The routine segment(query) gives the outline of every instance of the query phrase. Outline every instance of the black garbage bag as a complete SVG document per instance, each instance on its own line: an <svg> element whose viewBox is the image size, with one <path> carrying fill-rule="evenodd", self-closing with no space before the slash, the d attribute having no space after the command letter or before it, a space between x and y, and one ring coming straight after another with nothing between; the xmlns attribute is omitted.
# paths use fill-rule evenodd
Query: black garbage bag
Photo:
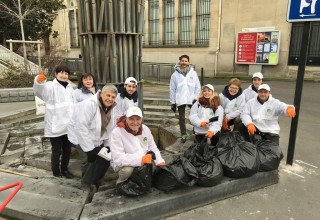
<svg viewBox="0 0 320 220"><path fill-rule="evenodd" d="M220 162L216 157L217 153L217 147L209 144L202 140L202 142L194 144L185 151L184 156L193 164L196 169L198 173L198 179L196 184L200 186L204 186L209 187L216 185L220 183L223 177L223 171L222 166Z"/></svg>
<svg viewBox="0 0 320 220"><path fill-rule="evenodd" d="M257 150L255 145L251 143L245 141L237 130L236 132L229 132L222 135L217 145L218 149L218 157L222 165L224 174L226 176L234 178L239 178L248 177L258 172L260 163Z"/></svg>
<svg viewBox="0 0 320 220"><path fill-rule="evenodd" d="M267 171L276 170L278 167L283 157L283 155L280 146L269 140L260 140L255 143L256 147L257 145L258 154L260 162L260 166L259 171Z"/></svg>
<svg viewBox="0 0 320 220"><path fill-rule="evenodd" d="M148 164L143 166L137 167L135 167L131 176L124 182L117 184L116 188L118 193L122 195L132 197L142 195L150 191L152 182L152 165Z"/></svg>
<svg viewBox="0 0 320 220"><path fill-rule="evenodd" d="M125 181L116 185L117 193L118 193L125 196L129 196L132 197L142 195L150 191L152 183L152 164L146 164L144 165L139 167L135 167L130 177ZM150 151L146 153L152 155L152 159L155 160L156 158L154 152Z"/></svg>
<svg viewBox="0 0 320 220"><path fill-rule="evenodd" d="M157 189L165 191L169 191L174 189L182 185L189 186L193 186L196 182L198 178L198 174L196 169L195 168L185 157L181 156L175 156L172 161L168 164L164 166L161 167L158 172L154 175L153 180L153 184ZM171 179L173 182L170 182ZM177 181L173 181L174 179Z"/></svg>
<svg viewBox="0 0 320 220"><path fill-rule="evenodd" d="M153 177L153 186L159 190L167 192L178 188L183 185L176 179L176 178L173 174L165 169L162 169L165 167L160 167L155 173Z"/></svg>

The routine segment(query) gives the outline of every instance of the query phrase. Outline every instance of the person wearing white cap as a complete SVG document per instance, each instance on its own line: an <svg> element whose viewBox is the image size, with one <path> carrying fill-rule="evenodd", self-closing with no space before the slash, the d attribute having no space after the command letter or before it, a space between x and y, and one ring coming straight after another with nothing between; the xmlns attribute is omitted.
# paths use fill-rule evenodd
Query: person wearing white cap
<svg viewBox="0 0 320 220"><path fill-rule="evenodd" d="M211 145L215 146L219 140L223 117L223 109L220 104L220 98L214 91L214 87L210 84L206 84L208 85L203 86L197 101L193 105L191 109L189 118L191 123L194 127L195 137L196 141L199 143L206 137L211 139Z"/></svg>
<svg viewBox="0 0 320 220"><path fill-rule="evenodd" d="M252 78L252 82L250 86L246 89L243 92L243 94L245 95L245 99L247 103L250 99L258 97L257 96L258 88L262 83L263 79L263 74L261 72L257 72L253 74Z"/></svg>
<svg viewBox="0 0 320 220"><path fill-rule="evenodd" d="M193 102L199 94L201 88L199 79L196 72L193 68L189 66L189 55L183 55L179 57L180 65L175 68L175 72L171 75L170 84L170 95L171 109L174 113L178 107L179 117L179 124L181 136L181 142L184 143L186 142L188 136L186 131L185 114L185 108L187 104L190 108Z"/></svg>
<svg viewBox="0 0 320 220"><path fill-rule="evenodd" d="M118 120L121 116L125 115L125 113L130 106L138 106L138 101L137 84L138 86L137 80L133 77L129 77L125 80L124 84L120 84L118 87L118 92L119 92L116 98L116 104L117 102L116 111L116 119Z"/></svg>
<svg viewBox="0 0 320 220"><path fill-rule="evenodd" d="M71 122L68 127L68 137L71 143L76 145L78 144L87 155L88 166L83 172L81 181L82 185L81 188L85 189L92 189L92 185L98 189L109 166L110 166L110 162L102 157L98 156L99 152L105 150L109 147L109 137L113 129L116 125L115 114L114 109L116 105L115 101L117 94L117 88L111 84L107 84L93 96L75 105L74 112Z"/></svg>
<svg viewBox="0 0 320 220"><path fill-rule="evenodd" d="M142 166L145 164L152 164L153 162L151 150L155 155L155 159L154 161L157 166L161 166L165 165L165 162L161 155L159 150L155 143L154 139L150 130L146 125L142 124L142 118L143 118L141 109L139 107L131 106L126 112L125 117L121 117L117 122L117 126L112 132L110 138L110 147L112 159L111 164L115 171L119 173L119 177L116 183L117 184L121 183L127 180L131 175L133 171L134 167Z"/></svg>
<svg viewBox="0 0 320 220"><path fill-rule="evenodd" d="M234 125L233 130L238 130L238 127L241 122L240 117L240 115L246 102L245 101L245 97L242 91L241 85L241 81L237 78L233 78L229 80L228 84L224 89L219 95L221 99L221 106L223 107L224 111L224 118L222 124L222 132L226 132L230 131L230 126Z"/></svg>
<svg viewBox="0 0 320 220"><path fill-rule="evenodd" d="M252 99L247 102L241 116L242 123L239 127L240 132L245 139L245 140L250 142L254 135L260 135L262 139L270 140L279 145L279 137L280 127L278 121L278 117L281 115L285 115L291 118L295 117L295 109L293 105L289 105L276 99L272 97L270 92L271 90L269 84L261 84L258 89L258 94L257 98Z"/></svg>

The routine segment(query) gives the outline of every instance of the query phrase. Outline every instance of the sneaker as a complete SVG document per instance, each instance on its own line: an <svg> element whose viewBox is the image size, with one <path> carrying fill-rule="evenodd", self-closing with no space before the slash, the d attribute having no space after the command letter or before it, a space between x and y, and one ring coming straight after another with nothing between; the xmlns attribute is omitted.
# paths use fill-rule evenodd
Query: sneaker
<svg viewBox="0 0 320 220"><path fill-rule="evenodd" d="M188 136L189 135L185 134L181 136L181 143L185 143L188 137Z"/></svg>
<svg viewBox="0 0 320 220"><path fill-rule="evenodd" d="M65 178L70 179L74 178L74 175L67 170L65 171L63 171L61 172L62 176L67 177Z"/></svg>

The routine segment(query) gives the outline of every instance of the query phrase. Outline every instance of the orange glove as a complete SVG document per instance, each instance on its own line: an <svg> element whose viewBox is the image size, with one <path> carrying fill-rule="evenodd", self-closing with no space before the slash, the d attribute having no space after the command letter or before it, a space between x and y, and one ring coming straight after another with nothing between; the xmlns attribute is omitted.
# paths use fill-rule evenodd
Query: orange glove
<svg viewBox="0 0 320 220"><path fill-rule="evenodd" d="M147 164L152 164L152 155L151 154L147 154L143 156L141 162L142 165Z"/></svg>
<svg viewBox="0 0 320 220"><path fill-rule="evenodd" d="M200 127L204 127L208 126L208 122L203 121L203 122L200 123Z"/></svg>
<svg viewBox="0 0 320 220"><path fill-rule="evenodd" d="M37 78L37 82L40 83L41 83L47 79L46 76L45 76L43 71L41 71L38 76Z"/></svg>
<svg viewBox="0 0 320 220"><path fill-rule="evenodd" d="M287 115L291 118L294 118L296 114L295 109L294 107L290 106L289 106L286 111L287 111Z"/></svg>
<svg viewBox="0 0 320 220"><path fill-rule="evenodd" d="M222 124L222 129L223 131L227 131L230 130L228 124L228 118L226 117L224 117Z"/></svg>
<svg viewBox="0 0 320 220"><path fill-rule="evenodd" d="M207 131L206 136L207 137L211 139L214 135L215 134L211 131Z"/></svg>
<svg viewBox="0 0 320 220"><path fill-rule="evenodd" d="M165 162L160 162L162 163L159 163L155 166L165 166Z"/></svg>
<svg viewBox="0 0 320 220"><path fill-rule="evenodd" d="M254 135L256 131L256 129L253 123L251 123L247 125L247 129L249 134L252 135Z"/></svg>

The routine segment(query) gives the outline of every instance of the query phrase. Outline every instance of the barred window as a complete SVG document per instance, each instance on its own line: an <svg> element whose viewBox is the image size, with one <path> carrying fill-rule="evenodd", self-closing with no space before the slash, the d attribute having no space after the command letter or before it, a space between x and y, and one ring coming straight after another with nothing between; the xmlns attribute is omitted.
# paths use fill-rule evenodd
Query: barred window
<svg viewBox="0 0 320 220"><path fill-rule="evenodd" d="M78 28L76 24L75 12L74 10L70 10L69 13L69 19L70 35L70 46L73 47L79 47Z"/></svg>
<svg viewBox="0 0 320 220"><path fill-rule="evenodd" d="M180 9L179 28L179 44L184 45L188 45L192 43L192 0L180 0Z"/></svg>
<svg viewBox="0 0 320 220"><path fill-rule="evenodd" d="M165 0L163 1L164 7L163 17L164 23L164 45L170 45L174 44L175 40L174 42L174 0Z"/></svg>
<svg viewBox="0 0 320 220"><path fill-rule="evenodd" d="M159 0L149 0L149 39L149 44L152 45L158 45L159 43Z"/></svg>
<svg viewBox="0 0 320 220"><path fill-rule="evenodd" d="M309 46L308 50L306 66L320 66L320 22L314 21L311 22L310 33ZM300 61L300 54L303 31L303 28L304 24L300 22L295 22L297 23L292 23L291 36L290 46L289 50L288 65L298 65Z"/></svg>
<svg viewBox="0 0 320 220"><path fill-rule="evenodd" d="M196 38L195 43L198 44L209 44L209 39L210 19L210 0L199 0L197 1L196 20Z"/></svg>

